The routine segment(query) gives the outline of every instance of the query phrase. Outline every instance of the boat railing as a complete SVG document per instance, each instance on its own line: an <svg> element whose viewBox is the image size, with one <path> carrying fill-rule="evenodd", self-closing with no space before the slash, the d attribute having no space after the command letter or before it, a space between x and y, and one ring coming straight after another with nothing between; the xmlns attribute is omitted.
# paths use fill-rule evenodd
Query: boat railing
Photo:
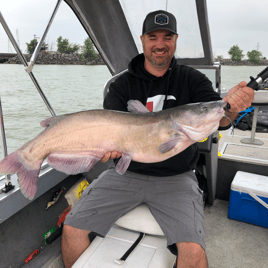
<svg viewBox="0 0 268 268"><path fill-rule="evenodd" d="M1 99L0 97L0 122L1 134L2 140L3 156L6 157L7 155L7 146L5 133L4 122L2 110L2 106ZM11 178L9 174L7 174L6 176L5 174L6 182L3 189L0 189L0 191L7 192L13 189L14 187L11 182Z"/></svg>
<svg viewBox="0 0 268 268"><path fill-rule="evenodd" d="M18 45L9 28L1 12L0 13L0 21L11 42L19 57L22 63L26 68L29 66L27 61L23 54L22 53ZM42 98L46 105L52 116L56 116L56 115L48 100L42 90L33 73L32 72L28 72L29 75L34 84Z"/></svg>
<svg viewBox="0 0 268 268"><path fill-rule="evenodd" d="M31 72L34 66L36 60L41 49L43 43L49 30L52 23L57 12L62 1L63 0L58 0L53 12L45 30L33 53L27 67L25 67L25 69L27 73Z"/></svg>
<svg viewBox="0 0 268 268"><path fill-rule="evenodd" d="M27 61L20 49L2 14L0 10L0 21L8 37L17 53L18 56L24 66L25 71L27 72L38 91L40 95L47 107L52 116L57 116L53 109L32 72L33 67L46 36L49 29L57 12L62 0L58 0L50 19L40 40L33 53L29 63ZM3 110L2 112L1 97L0 99L0 124L2 140L3 156L6 157L8 153L7 152L7 145L4 125ZM0 192L8 192L14 188L12 184L10 175L6 175L6 180L5 185L1 184L0 188Z"/></svg>

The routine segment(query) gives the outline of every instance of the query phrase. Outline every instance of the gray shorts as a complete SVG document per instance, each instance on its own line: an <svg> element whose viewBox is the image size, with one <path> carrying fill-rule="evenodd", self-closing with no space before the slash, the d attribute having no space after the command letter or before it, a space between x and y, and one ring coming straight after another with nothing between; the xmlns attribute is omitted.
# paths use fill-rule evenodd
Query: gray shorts
<svg viewBox="0 0 268 268"><path fill-rule="evenodd" d="M141 204L145 202L161 228L167 239L168 246L181 242L194 242L200 244L205 250L205 245L204 238L205 234L204 227L204 218L202 198L202 192L199 188L195 174L191 171L179 175L166 177L157 177L137 174L127 171L124 175L120 175L113 169L109 169L101 174L98 179L92 182L83 193L79 201L66 218L65 224L77 228L91 231L99 235L104 237L108 232L117 219Z"/></svg>

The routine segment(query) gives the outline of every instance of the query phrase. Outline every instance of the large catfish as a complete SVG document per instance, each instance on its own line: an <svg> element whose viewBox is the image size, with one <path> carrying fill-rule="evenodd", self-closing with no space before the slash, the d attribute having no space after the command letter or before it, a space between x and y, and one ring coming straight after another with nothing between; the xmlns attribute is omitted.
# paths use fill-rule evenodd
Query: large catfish
<svg viewBox="0 0 268 268"><path fill-rule="evenodd" d="M142 103L132 100L127 103L130 113L107 110L91 110L49 118L41 122L42 126L47 128L34 139L28 142L19 149L4 158L0 164L0 172L6 174L17 173L19 185L24 196L31 199L35 196L40 168L43 161L46 157L50 166L67 174L76 174L89 171L96 162L100 160L106 152L115 150L123 154L117 165L116 169L119 174L124 174L132 160L145 163L161 162L179 153L192 144L205 138L217 130L220 119L224 116L225 101L215 101L204 103L189 104L157 112L150 113Z"/></svg>

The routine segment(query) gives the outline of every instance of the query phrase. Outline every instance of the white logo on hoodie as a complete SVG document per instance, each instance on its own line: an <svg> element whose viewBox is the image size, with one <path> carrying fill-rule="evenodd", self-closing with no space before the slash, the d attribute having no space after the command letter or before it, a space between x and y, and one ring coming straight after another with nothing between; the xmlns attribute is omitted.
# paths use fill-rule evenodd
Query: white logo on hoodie
<svg viewBox="0 0 268 268"><path fill-rule="evenodd" d="M147 101L146 105L147 109L153 112L161 111L163 108L165 97L165 95L156 95L156 96L148 98ZM174 99L172 100L176 100L175 96L169 95L167 96L167 100Z"/></svg>

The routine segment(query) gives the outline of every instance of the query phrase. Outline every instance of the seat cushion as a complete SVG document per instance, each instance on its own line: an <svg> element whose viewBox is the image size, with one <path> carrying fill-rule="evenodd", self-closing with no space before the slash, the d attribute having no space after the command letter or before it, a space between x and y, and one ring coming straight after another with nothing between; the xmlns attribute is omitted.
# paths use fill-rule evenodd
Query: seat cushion
<svg viewBox="0 0 268 268"><path fill-rule="evenodd" d="M122 217L118 219L115 223L117 225L124 228L136 231L154 235L164 236L164 234L162 230L157 222L151 213L147 205L143 204L142 204L126 214Z"/></svg>

